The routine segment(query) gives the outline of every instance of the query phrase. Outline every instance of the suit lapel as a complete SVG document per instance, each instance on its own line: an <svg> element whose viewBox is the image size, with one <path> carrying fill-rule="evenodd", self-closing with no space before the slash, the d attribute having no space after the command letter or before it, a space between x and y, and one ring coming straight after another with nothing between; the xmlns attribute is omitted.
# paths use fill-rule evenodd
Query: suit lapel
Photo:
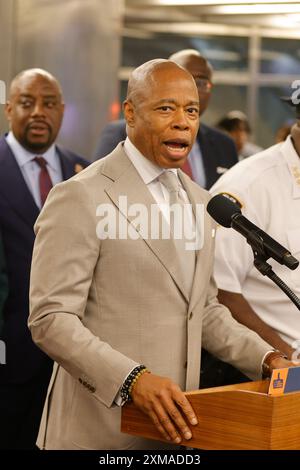
<svg viewBox="0 0 300 470"><path fill-rule="evenodd" d="M0 190L7 201L18 215L32 228L39 213L39 209L35 203L31 193L27 186L17 162L13 154L4 137L0 138Z"/></svg>
<svg viewBox="0 0 300 470"><path fill-rule="evenodd" d="M188 301L188 296L181 270L179 264L175 246L170 240L156 239L152 239L150 233L150 215L148 219L149 236L141 232L136 221L136 214L132 215L128 214L123 204L120 204L120 197L126 196L127 200L127 209L138 203L145 207L148 215L151 214L151 205L156 204L150 192L130 160L122 149L122 145L120 144L103 166L102 173L114 181L114 183L110 188L106 190L107 195L118 209L126 218L143 239L148 246L169 273L186 300Z"/></svg>
<svg viewBox="0 0 300 470"><path fill-rule="evenodd" d="M64 181L74 176L75 172L74 165L74 161L70 158L68 154L57 146L56 145L56 150L59 157L60 162L62 171L62 175Z"/></svg>

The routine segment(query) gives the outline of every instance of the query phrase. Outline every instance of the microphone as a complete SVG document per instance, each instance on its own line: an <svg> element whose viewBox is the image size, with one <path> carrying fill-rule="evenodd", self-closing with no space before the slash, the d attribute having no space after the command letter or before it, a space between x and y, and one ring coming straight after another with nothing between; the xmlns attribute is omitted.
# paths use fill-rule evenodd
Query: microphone
<svg viewBox="0 0 300 470"><path fill-rule="evenodd" d="M264 251L268 258L273 258L279 263L286 266L292 270L296 269L300 262L284 247L277 242L266 233L242 215L239 205L231 200L230 196L222 193L213 197L209 202L207 206L207 211L216 222L225 227L231 227L237 231L245 237L254 250L258 242L262 246Z"/></svg>

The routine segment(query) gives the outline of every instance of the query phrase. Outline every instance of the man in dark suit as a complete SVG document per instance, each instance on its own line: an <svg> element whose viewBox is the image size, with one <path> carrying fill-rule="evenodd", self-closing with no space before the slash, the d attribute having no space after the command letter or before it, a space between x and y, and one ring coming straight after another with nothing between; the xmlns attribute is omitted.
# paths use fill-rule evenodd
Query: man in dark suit
<svg viewBox="0 0 300 470"><path fill-rule="evenodd" d="M196 182L206 189L210 188L218 178L223 173L238 161L237 152L233 140L223 133L202 123L201 122L196 141L186 163L182 169ZM182 50L170 56L170 60L182 66L189 71L194 78L197 86L200 102L200 116L202 116L209 103L212 87L212 76L213 72L212 67L208 61L195 50ZM95 155L95 159L102 158L111 152L121 140L125 140L126 136L125 121L120 120L109 124L104 128L99 141Z"/></svg>
<svg viewBox="0 0 300 470"><path fill-rule="evenodd" d="M60 86L56 79L46 71L39 69L31 69L22 72L15 77L11 84L9 100L6 104L6 113L10 126L9 134L0 138L0 227L8 276L9 292L3 311L3 326L0 338L6 345L6 364L0 366L0 449L33 449L35 445L43 405L52 369L52 361L34 345L27 327L27 320L29 312L28 298L30 270L34 236L33 226L50 189L55 184L70 177L88 165L88 162L68 150L65 150L54 144L63 119L64 105Z"/></svg>

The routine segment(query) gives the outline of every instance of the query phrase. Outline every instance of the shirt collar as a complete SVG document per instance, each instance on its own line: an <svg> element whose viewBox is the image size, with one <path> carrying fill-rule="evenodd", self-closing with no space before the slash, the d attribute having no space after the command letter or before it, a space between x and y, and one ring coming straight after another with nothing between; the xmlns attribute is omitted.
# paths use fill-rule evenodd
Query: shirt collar
<svg viewBox="0 0 300 470"><path fill-rule="evenodd" d="M47 163L51 169L57 172L61 171L59 159L56 152L55 144L52 144L50 148L44 153L42 155L33 153L30 152L23 147L15 137L12 131L7 134L6 140L12 151L17 161L19 166L22 167L30 162L37 156L43 156Z"/></svg>
<svg viewBox="0 0 300 470"><path fill-rule="evenodd" d="M145 157L143 155L133 144L128 137L127 137L124 143L124 149L127 155L138 172L146 185L147 185L157 179L166 169L160 167ZM178 177L177 169L171 169L171 171L175 173Z"/></svg>
<svg viewBox="0 0 300 470"><path fill-rule="evenodd" d="M293 145L292 140L290 135L282 144L281 150L284 158L287 164L292 178L293 184L293 198L300 198L300 159Z"/></svg>

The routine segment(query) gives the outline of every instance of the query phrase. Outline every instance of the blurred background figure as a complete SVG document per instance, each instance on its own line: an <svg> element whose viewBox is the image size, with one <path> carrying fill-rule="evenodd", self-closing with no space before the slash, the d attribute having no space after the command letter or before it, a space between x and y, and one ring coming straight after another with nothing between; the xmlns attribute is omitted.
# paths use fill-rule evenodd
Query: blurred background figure
<svg viewBox="0 0 300 470"><path fill-rule="evenodd" d="M232 139L221 132L200 122L200 126L196 141L182 169L196 182L201 186L208 189L218 178L223 173L237 162L237 153ZM172 54L168 59L183 67L191 73L196 83L198 91L200 104L200 116L203 115L209 104L213 87L213 70L211 64L197 50L187 49ZM126 136L126 129L125 120L108 123L101 134L95 155L95 159L101 158L109 154L117 145L121 141L125 140Z"/></svg>
<svg viewBox="0 0 300 470"><path fill-rule="evenodd" d="M208 60L196 50L190 49L186 49L173 54L169 58L189 71L195 80L198 90L200 106L200 125L196 140L185 164L182 169L196 182L201 186L207 189L211 187L218 178L237 162L237 154L232 139L216 129L210 127L203 123L202 117L209 105L213 88L213 70L212 66Z"/></svg>
<svg viewBox="0 0 300 470"><path fill-rule="evenodd" d="M33 226L52 186L72 176L86 166L88 162L77 155L56 145L55 142L62 122L64 111L64 104L60 85L54 76L42 69L28 69L18 74L12 81L5 109L10 131L0 138L0 230L2 237L5 260L7 267L9 291L3 310L3 325L0 338L6 344L6 364L0 366L0 449L34 449L44 401L52 369L52 362L33 342L27 326L29 311L29 284L31 261L34 238Z"/></svg>
<svg viewBox="0 0 300 470"><path fill-rule="evenodd" d="M263 149L250 141L251 135L251 129L247 118L245 114L240 111L231 111L222 118L217 122L216 127L224 132L228 133L235 143L238 154L239 160L246 158L262 150Z"/></svg>
<svg viewBox="0 0 300 470"><path fill-rule="evenodd" d="M127 136L126 129L126 122L124 118L119 120L113 121L107 124L102 131L99 138L93 160L97 160L102 158L111 153L114 149L120 142L125 140Z"/></svg>

